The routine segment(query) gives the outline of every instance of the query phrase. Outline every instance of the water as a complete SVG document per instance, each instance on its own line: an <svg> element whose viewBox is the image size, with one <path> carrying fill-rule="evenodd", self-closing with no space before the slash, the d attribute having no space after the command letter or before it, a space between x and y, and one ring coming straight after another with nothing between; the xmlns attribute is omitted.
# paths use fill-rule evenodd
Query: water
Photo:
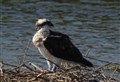
<svg viewBox="0 0 120 82"><path fill-rule="evenodd" d="M47 66L45 61L41 59L40 58L38 50L35 48L31 41L33 34L34 36L35 30L35 21L39 18L47 18L51 20L54 24L55 28L52 29L58 31L59 31L68 35L69 35L72 40L72 41L80 50L84 55L90 49L88 56L98 59L120 63L120 1L106 0L75 0L77 1L71 0L41 0L5 0L1 5L0 10L1 14L0 19L0 44L1 48L0 53L0 60L4 60L5 62L12 63L16 63L18 59L23 59L24 54L26 53L26 60L29 61L33 62L39 65L40 66ZM102 65L105 63L98 62L91 59L88 60L92 61L94 65Z"/></svg>

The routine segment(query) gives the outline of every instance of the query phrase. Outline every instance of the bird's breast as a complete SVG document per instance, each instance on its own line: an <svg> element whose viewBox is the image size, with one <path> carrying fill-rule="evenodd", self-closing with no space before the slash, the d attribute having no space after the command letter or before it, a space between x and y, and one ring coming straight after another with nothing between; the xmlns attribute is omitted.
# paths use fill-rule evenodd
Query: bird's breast
<svg viewBox="0 0 120 82"><path fill-rule="evenodd" d="M43 43L41 43L38 48L38 49L42 56L43 55L46 59L53 60L55 58L45 47Z"/></svg>

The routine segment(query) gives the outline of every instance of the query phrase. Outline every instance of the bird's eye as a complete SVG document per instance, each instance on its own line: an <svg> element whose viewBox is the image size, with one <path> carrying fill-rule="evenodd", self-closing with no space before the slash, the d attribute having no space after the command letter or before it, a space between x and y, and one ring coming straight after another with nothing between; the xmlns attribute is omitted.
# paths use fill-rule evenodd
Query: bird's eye
<svg viewBox="0 0 120 82"><path fill-rule="evenodd" d="M41 24L37 24L36 26L38 27L42 27L47 23L45 22Z"/></svg>
<svg viewBox="0 0 120 82"><path fill-rule="evenodd" d="M40 27L36 27L36 29L37 31L41 29L43 27L38 26Z"/></svg>
<svg viewBox="0 0 120 82"><path fill-rule="evenodd" d="M37 24L36 26L36 30L39 30L45 25L41 24Z"/></svg>
<svg viewBox="0 0 120 82"><path fill-rule="evenodd" d="M40 24L36 25L36 27L43 27L41 26L43 25Z"/></svg>

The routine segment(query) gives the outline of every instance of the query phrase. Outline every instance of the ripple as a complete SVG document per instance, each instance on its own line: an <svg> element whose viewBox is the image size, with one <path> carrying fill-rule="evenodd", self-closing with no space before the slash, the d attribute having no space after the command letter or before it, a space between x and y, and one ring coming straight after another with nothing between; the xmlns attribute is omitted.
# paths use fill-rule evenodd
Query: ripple
<svg viewBox="0 0 120 82"><path fill-rule="evenodd" d="M26 0L22 1L18 0L14 0L10 1L8 0L3 3L0 11L2 14L0 18L0 25L1 31L0 35L1 37L0 45L2 45L2 52L1 54L4 59L13 62L13 60L17 58L16 57L20 55L22 56L24 53L23 46L28 44L27 43L32 40L31 39L33 35L35 32L35 25L34 27L35 21L39 18L47 18L51 20L55 25L55 26L54 30L59 31L68 35L69 35L72 40L73 43L80 49L83 54L88 50L86 49L92 49L91 53L88 55L97 58L115 62L120 62L119 60L120 56L120 45L119 47L120 41L120 37L119 39L120 33L120 12L118 12L120 9L119 1L103 0L90 0L92 1L86 0L77 0L76 2L73 0L66 0L64 3L64 0L49 0L51 1L43 0ZM40 54L32 44L31 45L27 53L30 55L33 55ZM28 60L35 61L32 59L36 58L35 62L37 63L41 62L40 66L41 65L44 65L45 61L42 61L37 58L33 56L28 56ZM101 63L94 61L94 63L99 63L97 64L101 65Z"/></svg>

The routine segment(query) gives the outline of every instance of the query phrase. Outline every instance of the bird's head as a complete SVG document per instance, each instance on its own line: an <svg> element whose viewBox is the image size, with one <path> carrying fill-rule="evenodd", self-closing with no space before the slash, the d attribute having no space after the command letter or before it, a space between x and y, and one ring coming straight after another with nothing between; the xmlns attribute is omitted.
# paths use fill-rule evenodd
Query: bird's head
<svg viewBox="0 0 120 82"><path fill-rule="evenodd" d="M55 26L51 23L51 21L50 20L43 18L45 19L38 19L35 25L36 27L36 29L37 31L46 26L51 27Z"/></svg>

